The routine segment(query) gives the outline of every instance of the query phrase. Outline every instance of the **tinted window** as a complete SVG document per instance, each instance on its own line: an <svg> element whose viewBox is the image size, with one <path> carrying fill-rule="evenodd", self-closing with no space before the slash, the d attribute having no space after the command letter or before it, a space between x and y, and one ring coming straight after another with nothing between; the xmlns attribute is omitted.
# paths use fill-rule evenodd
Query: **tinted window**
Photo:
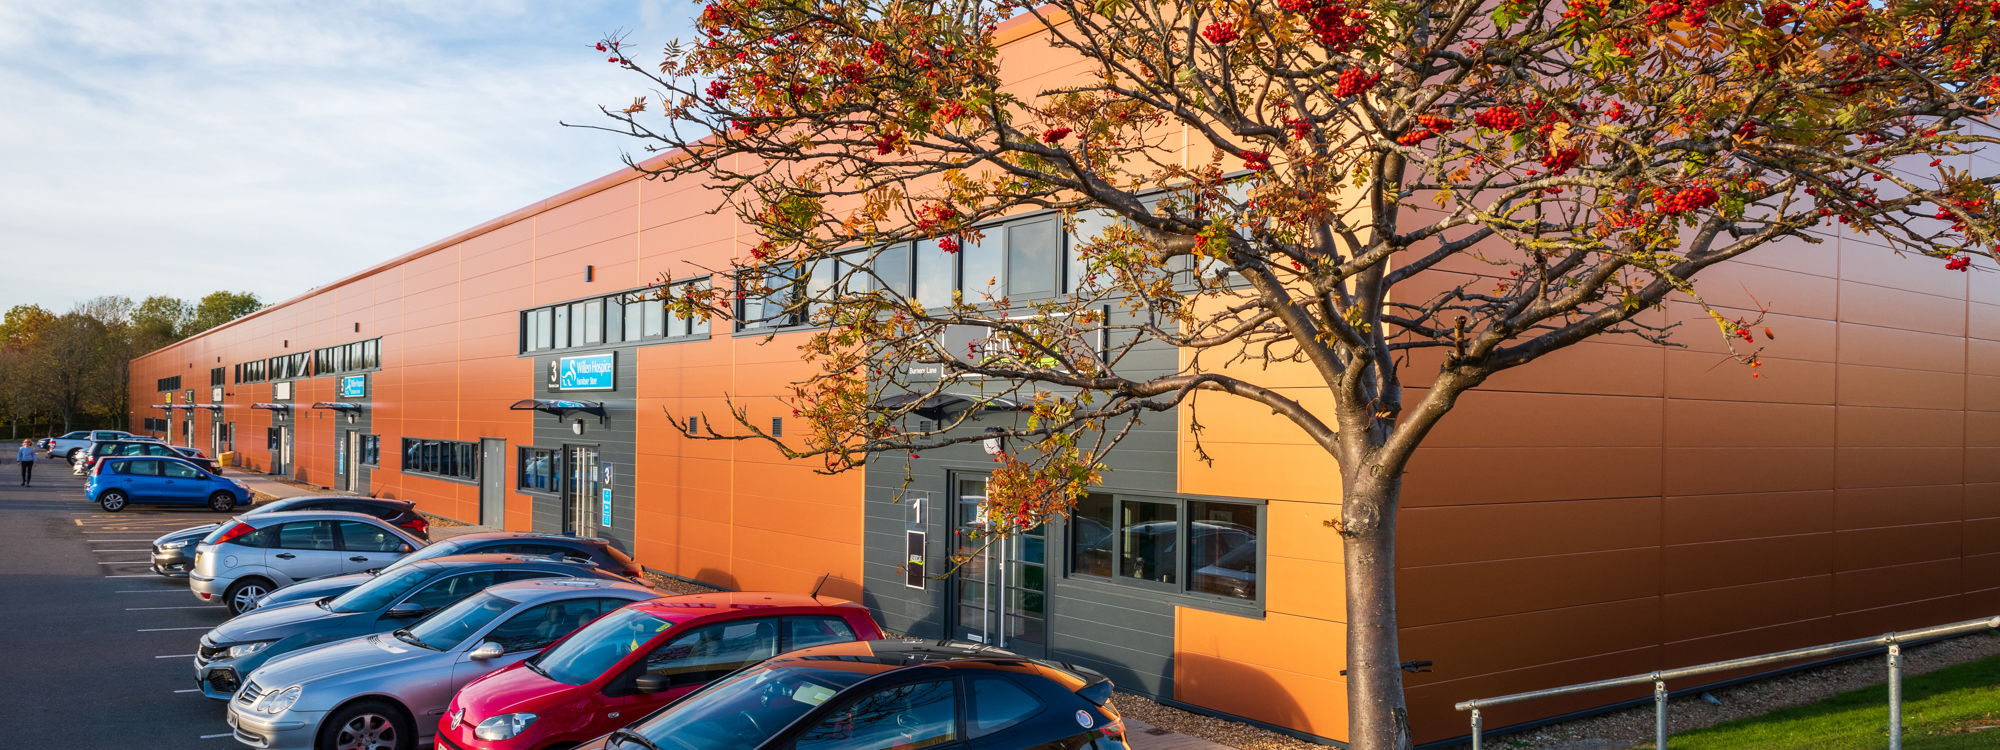
<svg viewBox="0 0 2000 750"><path fill-rule="evenodd" d="M1070 525L1071 564L1073 573L1109 578L1112 574L1112 546L1113 496L1093 493L1086 496L1075 503Z"/></svg>
<svg viewBox="0 0 2000 750"><path fill-rule="evenodd" d="M550 650L531 658L529 662L553 680L572 685L582 685L601 676L627 655L671 627L672 623L635 609L621 609L591 623L581 632Z"/></svg>
<svg viewBox="0 0 2000 750"><path fill-rule="evenodd" d="M488 633L484 640L497 643L508 653L542 648L596 618L607 600L601 599L581 599L553 602L535 607L515 616ZM617 600L614 606L625 603Z"/></svg>
<svg viewBox="0 0 2000 750"><path fill-rule="evenodd" d="M734 750L760 746L766 739L857 681L862 676L853 672L817 669L769 669L759 666L740 672L728 680L695 693L631 728L658 746L689 750Z"/></svg>
<svg viewBox="0 0 2000 750"><path fill-rule="evenodd" d="M179 453L167 446L155 444L155 445L146 446L145 451L147 455L162 456L177 456Z"/></svg>
<svg viewBox="0 0 2000 750"><path fill-rule="evenodd" d="M587 554L570 548L553 545L533 544L525 544L514 547L511 551L526 555L548 557L553 556L565 559L589 561L591 557Z"/></svg>
<svg viewBox="0 0 2000 750"><path fill-rule="evenodd" d="M345 521L339 523L344 549L351 551L372 552L396 552L404 545L403 541L390 532L377 526L362 522Z"/></svg>
<svg viewBox="0 0 2000 750"><path fill-rule="evenodd" d="M406 569L392 573L386 571L337 597L327 605L330 610L337 613L352 613L373 611L387 605L389 601L409 591L429 578L434 571L422 569Z"/></svg>
<svg viewBox="0 0 2000 750"><path fill-rule="evenodd" d="M785 651L792 651L825 644L847 642L857 640L853 631L843 618L831 616L784 617Z"/></svg>
<svg viewBox="0 0 2000 750"><path fill-rule="evenodd" d="M943 680L892 687L870 694L838 710L800 735L795 746L800 750L918 750L956 740L956 692L954 681Z"/></svg>
<svg viewBox="0 0 2000 750"><path fill-rule="evenodd" d="M275 536L276 527L265 527L233 538L225 543L252 548L266 548L270 547ZM216 533L222 533L219 529Z"/></svg>
<svg viewBox="0 0 2000 750"><path fill-rule="evenodd" d="M1121 504L1119 535L1121 557L1117 574L1123 577L1170 583L1176 582L1176 538L1178 534L1178 507L1173 504L1128 500Z"/></svg>
<svg viewBox="0 0 2000 750"><path fill-rule="evenodd" d="M1248 599L1256 599L1257 570L1256 507L1247 505L1196 501L1188 503L1189 537L1190 590L1202 593Z"/></svg>
<svg viewBox="0 0 2000 750"><path fill-rule="evenodd" d="M422 620L409 628L409 637L430 648L441 651L453 648L491 621L513 608L517 603L483 593L465 599Z"/></svg>
<svg viewBox="0 0 2000 750"><path fill-rule="evenodd" d="M205 474L197 469L184 463L176 461L167 461L165 462L152 462L162 465L164 477L178 479L197 479L206 478Z"/></svg>
<svg viewBox="0 0 2000 750"><path fill-rule="evenodd" d="M727 622L703 627L677 637L657 649L646 657L644 669L648 672L668 676L672 686L692 685L711 681L744 666L776 656L778 652L777 623L772 619L756 619L747 621Z"/></svg>
<svg viewBox="0 0 2000 750"><path fill-rule="evenodd" d="M326 521L287 522L277 528L277 547L285 549L306 550L337 550L332 522Z"/></svg>
<svg viewBox="0 0 2000 750"><path fill-rule="evenodd" d="M128 460L119 463L124 469L120 473L139 476L161 476L161 462L156 460Z"/></svg>
<svg viewBox="0 0 2000 750"><path fill-rule="evenodd" d="M462 543L446 541L427 545L422 547L416 551L399 559L384 569L385 571L398 569L423 560L455 554L465 547Z"/></svg>
<svg viewBox="0 0 2000 750"><path fill-rule="evenodd" d="M479 571L448 576L424 587L401 602L419 604L425 611L442 608L495 584L498 573L494 571Z"/></svg>
<svg viewBox="0 0 2000 750"><path fill-rule="evenodd" d="M1010 680L996 677L982 677L970 681L970 702L967 726L968 737L975 739L1012 726L1033 716L1042 709L1043 704L1029 692Z"/></svg>

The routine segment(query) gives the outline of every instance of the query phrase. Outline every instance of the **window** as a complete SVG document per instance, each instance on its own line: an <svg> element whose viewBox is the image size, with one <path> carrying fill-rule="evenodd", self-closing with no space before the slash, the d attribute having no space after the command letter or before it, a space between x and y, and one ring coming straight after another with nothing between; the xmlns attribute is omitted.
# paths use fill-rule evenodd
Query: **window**
<svg viewBox="0 0 2000 750"><path fill-rule="evenodd" d="M552 326L554 334L552 348L566 348L570 346L570 311L567 305L553 307L553 319Z"/></svg>
<svg viewBox="0 0 2000 750"><path fill-rule="evenodd" d="M800 278L802 269L796 266L788 268L772 268L761 279L753 280L743 276L738 276L737 283L740 294L735 304L739 330L796 326L807 322L801 302L804 282ZM744 291L753 285L761 285L763 291L755 293Z"/></svg>
<svg viewBox="0 0 2000 750"><path fill-rule="evenodd" d="M280 430L276 427L267 428L267 450L276 451L280 449Z"/></svg>
<svg viewBox="0 0 2000 750"><path fill-rule="evenodd" d="M303 521L286 523L278 527L276 538L276 547L284 549L305 550L336 550L338 547L335 540L333 522L329 521Z"/></svg>
<svg viewBox="0 0 2000 750"><path fill-rule="evenodd" d="M1061 268L1058 264L1061 246L1054 217L1009 225L1006 229L1006 284L1007 296L1018 299L1053 294L1059 288Z"/></svg>
<svg viewBox="0 0 2000 750"><path fill-rule="evenodd" d="M1260 506L1243 503L1132 497L1093 492L1076 503L1068 523L1070 574L1103 579L1116 583L1231 599L1256 601L1261 590Z"/></svg>
<svg viewBox="0 0 2000 750"><path fill-rule="evenodd" d="M642 337L651 338L665 335L664 323L665 317L665 311L664 304L650 301L627 309L639 309L642 314Z"/></svg>
<svg viewBox="0 0 2000 750"><path fill-rule="evenodd" d="M181 378L177 376L159 379L157 384L158 390L163 392L179 390Z"/></svg>
<svg viewBox="0 0 2000 750"><path fill-rule="evenodd" d="M393 553L400 550L404 545L403 541L390 532L378 526L362 522L344 521L339 525L343 548L348 551Z"/></svg>
<svg viewBox="0 0 2000 750"><path fill-rule="evenodd" d="M940 681L894 686L868 695L835 711L819 723L799 735L795 745L796 750L878 750L882 748L915 750L956 741L956 697L955 680Z"/></svg>
<svg viewBox="0 0 2000 750"><path fill-rule="evenodd" d="M204 473L192 466L178 461L158 462L163 465L163 476L170 479L198 479L207 477Z"/></svg>
<svg viewBox="0 0 2000 750"><path fill-rule="evenodd" d="M123 467L119 474L135 476L161 476L161 462L156 460L129 460L116 465Z"/></svg>
<svg viewBox="0 0 2000 750"><path fill-rule="evenodd" d="M312 358L313 374L322 375L370 369L380 366L376 356L379 346L379 339L371 339L366 341L319 349L315 351Z"/></svg>
<svg viewBox="0 0 2000 750"><path fill-rule="evenodd" d="M967 732L969 739L976 739L1013 726L1039 713L1045 707L1042 702L1017 684L1003 676L976 677L969 681L970 702Z"/></svg>
<svg viewBox="0 0 2000 750"><path fill-rule="evenodd" d="M603 343L604 303L600 300L592 300L581 304L582 313L582 341L586 344Z"/></svg>
<svg viewBox="0 0 2000 750"><path fill-rule="evenodd" d="M359 462L364 465L380 467L380 435L365 434L360 436L359 447Z"/></svg>
<svg viewBox="0 0 2000 750"><path fill-rule="evenodd" d="M874 283L878 283L900 296L907 297L912 293L912 266L911 245L907 243L898 243L882 249L875 253L873 261Z"/></svg>
<svg viewBox="0 0 2000 750"><path fill-rule="evenodd" d="M284 401L293 399L293 383L289 381L282 381L274 384L272 388L272 397L274 401Z"/></svg>
<svg viewBox="0 0 2000 750"><path fill-rule="evenodd" d="M821 645L854 641L856 637L852 629L843 618L832 616L808 616L804 617L786 617L783 621L785 641L783 651L788 652Z"/></svg>
<svg viewBox="0 0 2000 750"><path fill-rule="evenodd" d="M670 338L697 337L708 337L711 332L711 321L706 317L680 317L676 316L666 321L665 335ZM679 282L676 286L676 296L683 295L690 291L705 290L710 287L711 281L705 277L696 280ZM665 313L663 303L655 302L649 304Z"/></svg>
<svg viewBox="0 0 2000 750"><path fill-rule="evenodd" d="M523 447L518 449L519 478L517 488L525 491L556 492L561 489L557 479L560 470L558 465L559 457L558 451Z"/></svg>
<svg viewBox="0 0 2000 750"><path fill-rule="evenodd" d="M979 240L975 241L968 237L963 239L959 254L960 272L960 285L963 300L969 304L981 304L1003 297L1005 229L996 227L986 229Z"/></svg>
<svg viewBox="0 0 2000 750"><path fill-rule="evenodd" d="M916 243L915 254L914 284L916 301L928 309L942 308L950 304L953 291L957 288L958 276L956 264L958 259L956 254L942 252L937 240L924 240Z"/></svg>
<svg viewBox="0 0 2000 750"><path fill-rule="evenodd" d="M540 649L591 621L607 609L614 609L625 604L624 600L602 599L579 599L553 602L535 607L515 616L489 632L483 640L499 644L504 652L510 653Z"/></svg>
<svg viewBox="0 0 2000 750"><path fill-rule="evenodd" d="M401 471L407 474L431 475L465 481L478 481L477 447L475 443L404 438L402 444L402 462Z"/></svg>
<svg viewBox="0 0 2000 750"><path fill-rule="evenodd" d="M424 612L435 611L502 581L500 572L488 570L449 576L427 585L401 602L418 604Z"/></svg>
<svg viewBox="0 0 2000 750"><path fill-rule="evenodd" d="M225 385L225 374L226 368L220 367L210 369L210 386L218 386Z"/></svg>
<svg viewBox="0 0 2000 750"><path fill-rule="evenodd" d="M667 676L671 687L706 683L744 666L777 656L779 643L777 623L774 618L733 621L707 626L682 635L655 649L644 661L646 672Z"/></svg>
<svg viewBox="0 0 2000 750"><path fill-rule="evenodd" d="M639 341L645 334L649 307L659 307L658 301L635 299L618 304L622 321L622 341ZM659 327L656 322L652 329L656 335Z"/></svg>

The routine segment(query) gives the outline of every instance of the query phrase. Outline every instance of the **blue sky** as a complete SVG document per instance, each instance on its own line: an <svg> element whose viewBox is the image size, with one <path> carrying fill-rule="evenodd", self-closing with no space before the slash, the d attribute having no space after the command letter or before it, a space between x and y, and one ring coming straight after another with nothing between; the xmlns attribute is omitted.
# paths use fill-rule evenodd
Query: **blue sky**
<svg viewBox="0 0 2000 750"><path fill-rule="evenodd" d="M619 153L640 148L636 140L558 125L603 119L595 107L646 94L637 75L611 65L591 47L604 33L623 28L643 60L654 59L666 40L688 37L693 0L605 2L252 2L181 0L166 3L0 0L0 166L0 309L30 302L61 311L98 294L199 296L218 289L253 292L276 302L620 168Z"/></svg>

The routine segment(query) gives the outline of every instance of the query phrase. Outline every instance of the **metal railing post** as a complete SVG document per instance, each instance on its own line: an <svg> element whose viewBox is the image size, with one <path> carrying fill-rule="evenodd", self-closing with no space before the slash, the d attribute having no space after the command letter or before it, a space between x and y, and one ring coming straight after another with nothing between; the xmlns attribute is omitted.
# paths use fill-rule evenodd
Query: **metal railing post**
<svg viewBox="0 0 2000 750"><path fill-rule="evenodd" d="M1656 706L1656 750L1667 750L1668 727L1667 713L1668 709L1668 694L1665 679L1656 679L1654 695Z"/></svg>
<svg viewBox="0 0 2000 750"><path fill-rule="evenodd" d="M1479 709L1472 709L1471 714L1471 750L1481 750L1482 721L1481 714Z"/></svg>
<svg viewBox="0 0 2000 750"><path fill-rule="evenodd" d="M1888 683L1889 697L1889 750L1902 750L1902 691L1900 681L1900 644L1892 642L1887 646Z"/></svg>

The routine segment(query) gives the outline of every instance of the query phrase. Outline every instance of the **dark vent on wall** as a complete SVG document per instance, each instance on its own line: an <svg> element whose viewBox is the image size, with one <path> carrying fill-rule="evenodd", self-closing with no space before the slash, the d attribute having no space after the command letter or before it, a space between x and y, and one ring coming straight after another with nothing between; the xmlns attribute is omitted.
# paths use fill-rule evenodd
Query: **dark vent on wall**
<svg viewBox="0 0 2000 750"><path fill-rule="evenodd" d="M782 437L783 423L781 418L772 418L771 423L771 437Z"/></svg>
<svg viewBox="0 0 2000 750"><path fill-rule="evenodd" d="M694 416L687 417L687 432L691 434L695 433L698 429L698 422L699 418Z"/></svg>

